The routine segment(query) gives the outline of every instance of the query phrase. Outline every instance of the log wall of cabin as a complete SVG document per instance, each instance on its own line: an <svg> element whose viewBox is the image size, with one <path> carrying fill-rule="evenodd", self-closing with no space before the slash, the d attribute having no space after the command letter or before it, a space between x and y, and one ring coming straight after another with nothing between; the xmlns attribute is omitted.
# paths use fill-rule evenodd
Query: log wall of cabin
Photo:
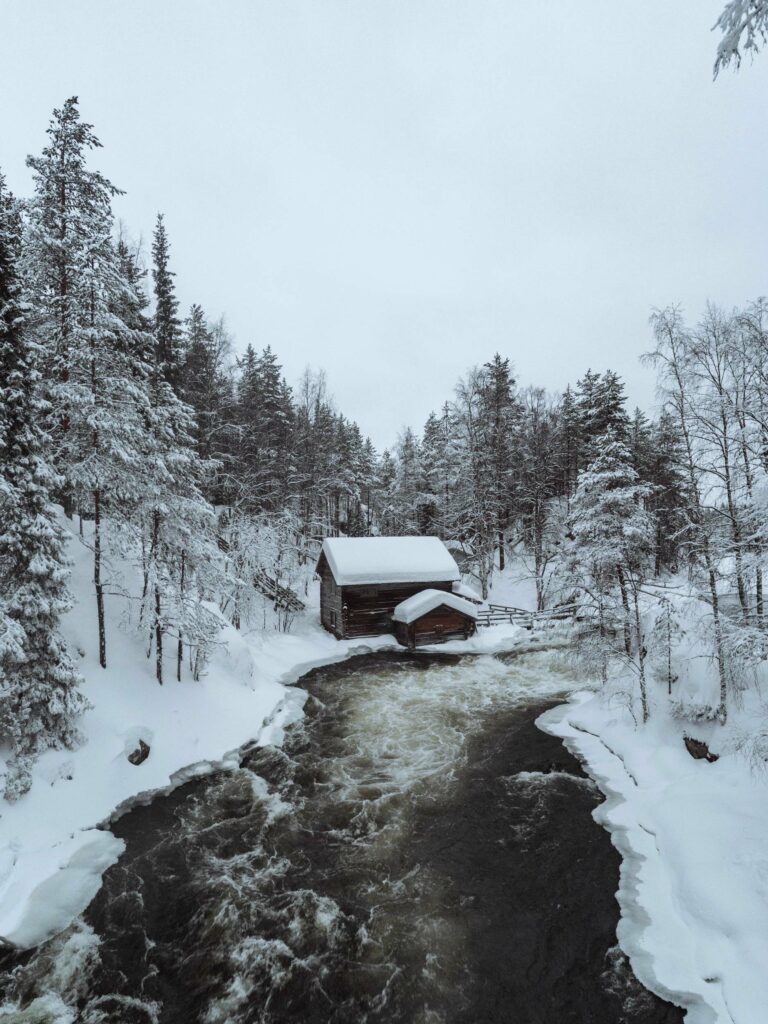
<svg viewBox="0 0 768 1024"><path fill-rule="evenodd" d="M393 633L392 614L396 606L409 597L426 589L434 589L451 592L453 585L449 582L445 583L423 582L408 584L395 584L360 586L347 586L340 588L343 620L343 631L341 635L345 637L358 637Z"/></svg>
<svg viewBox="0 0 768 1024"><path fill-rule="evenodd" d="M339 638L343 637L342 589L336 583L330 569L326 563L321 574L321 622L323 627Z"/></svg>

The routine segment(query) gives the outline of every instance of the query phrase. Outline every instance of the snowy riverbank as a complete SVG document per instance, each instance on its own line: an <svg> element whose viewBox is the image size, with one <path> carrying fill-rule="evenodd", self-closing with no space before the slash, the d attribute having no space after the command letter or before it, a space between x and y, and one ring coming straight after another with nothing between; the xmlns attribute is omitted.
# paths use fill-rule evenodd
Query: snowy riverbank
<svg viewBox="0 0 768 1024"><path fill-rule="evenodd" d="M687 1008L686 1024L763 1024L768 1018L768 809L765 776L755 775L747 758L740 752L738 723L725 730L711 723L695 730L721 756L716 763L693 759L684 748L682 723L659 713L643 728L636 728L628 712L583 692L539 719L540 728L561 738L583 762L607 798L594 815L610 833L622 856L618 939L640 981L663 997Z"/></svg>
<svg viewBox="0 0 768 1024"><path fill-rule="evenodd" d="M36 765L32 790L15 804L2 803L0 825L0 937L22 947L35 945L63 928L86 907L98 889L103 872L119 858L123 844L100 825L127 808L181 784L195 776L238 763L240 748L253 742L259 744L280 743L283 728L301 714L302 694L286 686L314 667L346 659L355 654L395 646L391 637L340 643L318 628L299 634L260 634L250 641L226 627L222 646L203 681L157 684L148 667L136 659L133 640L120 633L114 638L112 661L117 666L100 673L88 670L85 691L94 706L81 723L86 741L77 751L49 751ZM151 747L149 756L141 765L130 764L127 756L137 745L141 738Z"/></svg>
<svg viewBox="0 0 768 1024"><path fill-rule="evenodd" d="M372 638L363 642L338 642L316 625L314 608L296 622L294 633L260 632L241 634L224 621L214 655L201 681L169 679L160 687L137 632L129 625L130 597L112 595L107 602L108 667L103 671L96 660L91 553L74 536L69 546L73 564L71 587L76 602L62 623L67 644L85 681L83 689L92 705L80 722L85 742L75 751L47 751L34 766L32 789L14 804L0 799L0 938L21 947L36 945L63 928L86 907L99 888L103 872L119 858L123 844L105 828L110 819L127 808L215 768L236 764L241 746L281 742L283 728L300 713L302 694L286 687L311 668L346 659L354 654L396 646L393 637ZM129 564L118 565L123 593L129 595L136 571ZM127 759L142 739L149 747L149 756L137 766Z"/></svg>
<svg viewBox="0 0 768 1024"><path fill-rule="evenodd" d="M80 723L85 742L75 751L47 751L34 767L32 789L14 804L0 799L0 939L23 948L36 945L67 926L86 907L100 887L103 872L120 857L123 846L107 828L109 821L131 806L178 786L195 776L238 763L241 747L281 743L283 729L301 713L303 693L287 687L311 669L375 650L400 649L391 635L341 643L319 627L316 587L311 590L308 610L295 621L292 632L258 631L240 633L222 619L219 643L202 679L175 681L170 671L163 686L158 685L137 631L130 624L130 592L140 585L135 568L127 562L111 567L121 581L107 601L108 669L99 668L96 654L91 555L74 535L69 546L73 562L71 587L76 602L63 621L64 636L85 682L83 689L92 706ZM467 642L446 645L441 649L464 653L492 653L513 646L525 632L512 625L484 631ZM149 748L149 756L138 766L127 760L142 740ZM62 524L71 531L75 525L62 517Z"/></svg>

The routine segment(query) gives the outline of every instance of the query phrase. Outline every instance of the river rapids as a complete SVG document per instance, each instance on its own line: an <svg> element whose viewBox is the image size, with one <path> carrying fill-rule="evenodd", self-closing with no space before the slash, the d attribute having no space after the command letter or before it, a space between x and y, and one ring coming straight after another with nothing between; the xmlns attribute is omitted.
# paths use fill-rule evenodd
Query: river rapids
<svg viewBox="0 0 768 1024"><path fill-rule="evenodd" d="M202 778L123 816L111 826L127 847L84 916L57 938L22 956L7 954L0 962L0 1024L490 1024L674 1024L683 1014L640 987L616 944L618 856L590 815L601 795L560 743L535 728L535 717L560 700L570 685L563 655L541 653L524 657L371 654L303 677L294 698L305 699L303 718L289 728L283 747L249 749L238 770Z"/></svg>

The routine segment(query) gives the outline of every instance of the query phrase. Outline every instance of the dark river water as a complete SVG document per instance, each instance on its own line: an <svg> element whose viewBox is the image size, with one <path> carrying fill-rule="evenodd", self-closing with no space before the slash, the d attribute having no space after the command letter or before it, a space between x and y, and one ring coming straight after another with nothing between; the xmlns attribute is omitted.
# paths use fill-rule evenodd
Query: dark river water
<svg viewBox="0 0 768 1024"><path fill-rule="evenodd" d="M252 749L237 771L206 777L124 815L112 828L128 846L81 921L38 950L0 964L0 1021L39 1024L374 1024L673 1024L683 1013L641 988L616 944L618 855L590 815L601 795L559 741L536 729L535 718L557 702L567 686L566 668L553 654L514 659L404 655L367 656L311 673L300 682L307 695L304 719L289 728L283 748Z"/></svg>

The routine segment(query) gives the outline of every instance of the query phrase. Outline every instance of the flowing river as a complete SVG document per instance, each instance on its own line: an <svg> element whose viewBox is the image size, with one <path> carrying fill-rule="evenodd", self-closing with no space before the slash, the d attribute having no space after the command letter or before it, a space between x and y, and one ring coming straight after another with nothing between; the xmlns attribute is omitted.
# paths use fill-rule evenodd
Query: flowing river
<svg viewBox="0 0 768 1024"><path fill-rule="evenodd" d="M558 655L541 653L520 658L388 654L366 656L308 674L299 683L307 695L304 718L289 728L283 748L255 748L246 755L239 770L202 778L121 817L112 828L128 845L82 920L38 950L0 962L0 1023L48 1024L549 1024L674 1024L683 1013L642 989L616 944L618 855L590 815L601 795L559 741L537 730L534 720L568 689L567 667Z"/></svg>

